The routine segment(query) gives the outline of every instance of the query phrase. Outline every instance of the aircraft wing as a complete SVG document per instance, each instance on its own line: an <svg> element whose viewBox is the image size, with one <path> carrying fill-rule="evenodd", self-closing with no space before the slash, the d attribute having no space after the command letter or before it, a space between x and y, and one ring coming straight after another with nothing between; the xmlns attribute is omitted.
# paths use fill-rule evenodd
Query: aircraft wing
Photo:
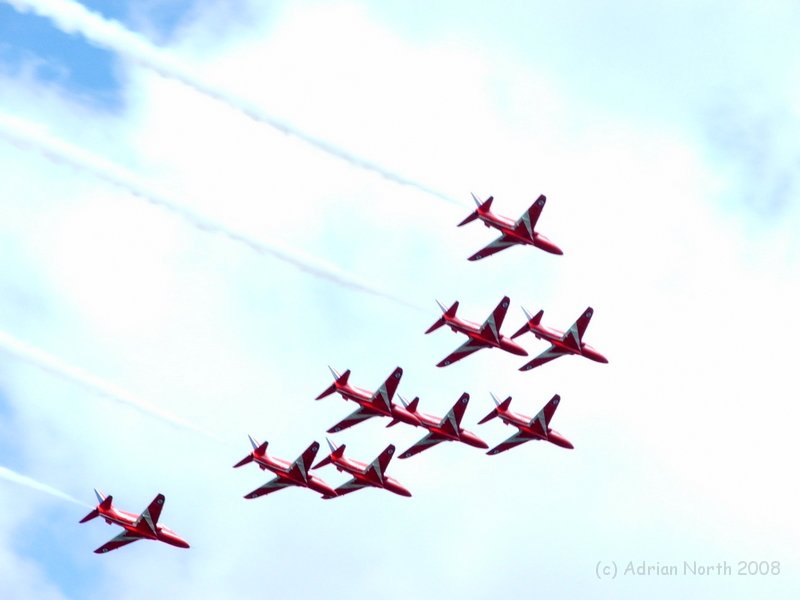
<svg viewBox="0 0 800 600"><path fill-rule="evenodd" d="M471 261L476 261L486 257L490 256L517 244L518 243L508 236L502 235L482 249L477 252L467 259Z"/></svg>
<svg viewBox="0 0 800 600"><path fill-rule="evenodd" d="M440 435L434 433L430 433L423 438L399 456L404 459L417 454L446 440L446 438Z"/></svg>
<svg viewBox="0 0 800 600"><path fill-rule="evenodd" d="M593 314L593 308L588 307L578 319L564 334L561 340L570 347L578 351L580 351L582 343L582 338Z"/></svg>
<svg viewBox="0 0 800 600"><path fill-rule="evenodd" d="M254 499L277 491L293 485L293 484L281 478L275 478L244 496L247 499Z"/></svg>
<svg viewBox="0 0 800 600"><path fill-rule="evenodd" d="M341 496L365 488L363 487L368 487L368 484L361 482L354 478L349 481L343 484L335 489L337 496Z"/></svg>
<svg viewBox="0 0 800 600"><path fill-rule="evenodd" d="M491 336L495 342L500 342L500 334L499 332L507 312L510 300L506 295L501 300L497 306L482 325L480 331L481 334Z"/></svg>
<svg viewBox="0 0 800 600"><path fill-rule="evenodd" d="M469 401L469 394L465 392L454 405L450 410L442 419L440 423L441 428L452 435L459 436L460 424Z"/></svg>
<svg viewBox="0 0 800 600"><path fill-rule="evenodd" d="M143 527L153 534L157 534L157 528L156 528L163 506L165 499L164 495L159 493L143 512L140 515L133 524L134 529Z"/></svg>
<svg viewBox="0 0 800 600"><path fill-rule="evenodd" d="M543 436L547 436L547 434L549 423L555 412L560 401L560 396L556 393L547 404L530 420L529 425L532 428L536 427L537 429Z"/></svg>
<svg viewBox="0 0 800 600"><path fill-rule="evenodd" d="M536 224L546 201L546 197L544 195L540 195L527 211L515 222L515 233L533 239L533 236Z"/></svg>
<svg viewBox="0 0 800 600"><path fill-rule="evenodd" d="M486 345L470 338L453 352L437 364L438 367L444 367L458 361L482 348L488 347Z"/></svg>
<svg viewBox="0 0 800 600"><path fill-rule="evenodd" d="M373 417L378 416L379 413L366 408L360 407L337 424L327 430L328 433L336 433Z"/></svg>
<svg viewBox="0 0 800 600"><path fill-rule="evenodd" d="M395 451L395 446L391 443L366 469L365 474L376 483L383 484L384 478L384 473Z"/></svg>
<svg viewBox="0 0 800 600"><path fill-rule="evenodd" d="M559 349L553 345L550 345L549 348L533 359L524 365L518 370L522 371L526 371L542 365L564 355L569 354L567 351Z"/></svg>
<svg viewBox="0 0 800 600"><path fill-rule="evenodd" d="M397 367L384 383L373 395L371 399L372 403L391 415L391 401L402 376L403 372L402 368Z"/></svg>
<svg viewBox="0 0 800 600"><path fill-rule="evenodd" d="M303 453L300 457L293 462L289 469L289 473L296 478L298 478L305 482L308 482L308 472L311 468L315 457L319 449L319 445L315 440Z"/></svg>
<svg viewBox="0 0 800 600"><path fill-rule="evenodd" d="M144 536L138 534L127 530L124 531L94 551L95 553L102 554L116 549L136 541L143 538Z"/></svg>
<svg viewBox="0 0 800 600"><path fill-rule="evenodd" d="M519 431L512 436L489 451L488 454L493 455L506 451L528 441L535 439L535 437L520 431Z"/></svg>

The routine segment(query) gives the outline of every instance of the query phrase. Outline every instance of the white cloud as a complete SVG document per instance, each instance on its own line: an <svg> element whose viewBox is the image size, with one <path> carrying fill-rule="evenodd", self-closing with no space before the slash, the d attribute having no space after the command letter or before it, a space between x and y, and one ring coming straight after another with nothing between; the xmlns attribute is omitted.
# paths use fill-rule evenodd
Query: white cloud
<svg viewBox="0 0 800 600"><path fill-rule="evenodd" d="M299 7L242 42L215 41L213 13L184 30L176 49L185 57L201 51L208 73L310 131L458 194L494 193L498 212L516 217L541 191L550 197L540 229L566 250L561 258L518 247L475 265L464 258L493 237L478 225L457 229L462 213L441 202L341 164L171 82L132 67L127 75L128 111L113 124L109 152L169 189L184 190L191 207L253 235L291 235L292 243L430 307L429 313L414 313L319 282L213 237L176 227L162 214L32 155L3 153L13 173L0 195L29 200L4 206L6 247L25 248L45 309L36 319L15 323L16 333L226 438L224 450L20 368L5 366L19 425L31 434L18 451L38 476L73 464L56 486L88 500L93 484L113 493L121 507L138 511L159 490L168 495L164 521L193 544L186 552L142 542L96 562L92 593L137 598L153 585L139 574L156 573L163 590L182 595L237 597L266 585L275 596L387 597L520 594L520 590L589 596L640 597L653 580L596 582L595 561L766 558L794 562L798 489L786 475L796 448L791 360L797 290L786 239L754 237L715 205L727 184L689 137L658 124L632 126L566 94L558 81L493 54L450 43L412 44L353 5ZM463 390L473 394L464 424L493 445L510 433L497 424L474 426L492 405L488 392L513 395L516 408L531 415L556 391L564 398L553 425L577 446L573 452L534 442L491 459L472 448L448 444L407 461L393 460L388 471L415 494L410 500L371 490L326 503L295 489L250 502L240 497L270 477L255 469L230 469L248 450L247 433L268 441L274 454L289 460L355 407L337 398L312 401L330 382L326 365L353 369L352 383L373 389L399 364L406 370L400 393L421 396L421 409L443 415ZM464 317L480 320L504 293L513 299L505 331L522 324L520 306L544 309L547 323L564 328L589 303L597 310L586 339L611 359L607 366L567 357L529 374L515 371L525 361L488 350L444 370L433 365L462 340L443 330L424 337L437 312L433 299L460 300ZM356 459L371 460L390 440L403 450L422 436L421 430L385 428L377 420L336 436ZM750 583L736 579L660 581L663 597L694 592L747 598ZM47 102L30 118L60 118L59 132L75 131L77 118ZM86 525L72 562L104 541L109 529ZM4 284L25 290L27 274L9 267ZM776 595L796 582L789 573L775 587ZM345 478L326 469L320 475L334 485ZM530 338L524 345L533 353L544 346Z"/></svg>

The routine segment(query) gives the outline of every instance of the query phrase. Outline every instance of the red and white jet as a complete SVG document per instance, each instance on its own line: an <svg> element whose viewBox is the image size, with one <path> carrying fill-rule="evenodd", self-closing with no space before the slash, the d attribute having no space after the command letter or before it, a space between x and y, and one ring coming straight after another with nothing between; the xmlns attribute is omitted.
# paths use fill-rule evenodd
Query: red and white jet
<svg viewBox="0 0 800 600"><path fill-rule="evenodd" d="M373 487L385 489L399 495L411 497L411 493L392 477L386 475L385 471L395 451L395 446L391 444L369 465L344 457L345 445L337 447L328 440L331 453L312 468L316 469L332 463L339 471L349 473L353 478L336 489L334 494L322 497L326 499L344 495L361 489L365 487Z"/></svg>
<svg viewBox="0 0 800 600"><path fill-rule="evenodd" d="M492 227L500 231L502 235L483 249L471 256L468 260L473 261L479 260L515 245L531 245L553 254L562 255L562 250L547 238L535 230L536 223L546 202L546 197L542 194L521 217L515 222L507 218L490 212L493 196L482 202L473 194L472 196L478 208L462 221L458 226L462 226L476 219L480 219L488 227Z"/></svg>
<svg viewBox="0 0 800 600"><path fill-rule="evenodd" d="M516 355L527 356L527 351L512 340L500 334L500 330L508 308L510 300L506 295L482 325L458 318L456 314L459 304L458 300L448 309L438 303L444 314L424 333L428 334L444 325L449 326L453 332L459 332L467 335L468 340L436 365L440 367L447 366L483 348L490 348L495 347Z"/></svg>
<svg viewBox="0 0 800 600"><path fill-rule="evenodd" d="M245 496L246 499L253 499L279 490L291 486L306 487L325 496L335 496L336 494L332 487L319 478L309 473L311 466L319 448L319 444L315 441L307 448L299 458L292 463L267 455L268 442L258 444L252 437L248 436L254 451L233 466L237 468L254 461L255 461L262 470L270 470L278 476Z"/></svg>
<svg viewBox="0 0 800 600"><path fill-rule="evenodd" d="M525 325L511 337L516 338L529 331L534 333L537 339L544 339L551 344L545 351L521 367L519 371L525 371L535 368L561 356L571 354L583 356L597 362L608 363L608 360L590 345L582 341L583 336L593 314L593 310L590 306L585 311L571 327L565 332L549 328L541 324L541 319L543 315L543 309L532 317L523 307L523 311L528 319Z"/></svg>
<svg viewBox="0 0 800 600"><path fill-rule="evenodd" d="M147 539L159 541L178 547L189 548L189 544L170 529L158 523L165 499L164 495L159 493L144 511L139 515L117 509L112 504L113 500L112 496L104 496L95 489L95 493L99 503L96 508L79 521L83 523L100 516L109 524L120 525L124 531L94 551L99 554L105 553L141 539Z"/></svg>
<svg viewBox="0 0 800 600"><path fill-rule="evenodd" d="M349 369L341 374L329 367L335 381L315 399L319 400L335 392L339 394L346 399L356 402L360 407L341 421L327 430L328 433L335 433L376 416L384 416L393 419L386 427L390 427L401 421L414 425L417 421L403 407L391 402L403 374L402 368L397 367L380 388L374 393L367 390L350 385L348 381L350 373Z"/></svg>
<svg viewBox="0 0 800 600"><path fill-rule="evenodd" d="M506 398L501 404L493 394L492 396L497 407L479 422L479 425L484 423L498 416L507 425L512 425L518 429L517 433L487 452L491 456L505 451L531 440L544 440L564 448L573 449L574 447L571 442L549 427L549 423L553 416L560 401L560 397L557 393L550 400L534 417L528 417L510 410L511 397Z"/></svg>
<svg viewBox="0 0 800 600"><path fill-rule="evenodd" d="M464 392L444 418L439 418L416 410L420 399L416 397L405 407L417 420L417 425L430 431L427 435L403 453L400 458L405 459L445 441L458 441L474 447L486 449L488 445L475 434L462 428L460 424L469 401L469 394Z"/></svg>

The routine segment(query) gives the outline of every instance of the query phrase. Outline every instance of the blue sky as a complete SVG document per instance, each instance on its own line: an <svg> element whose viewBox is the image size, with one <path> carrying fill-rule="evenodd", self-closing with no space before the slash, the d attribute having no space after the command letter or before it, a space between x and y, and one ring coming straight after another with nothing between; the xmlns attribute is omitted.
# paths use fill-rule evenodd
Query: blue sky
<svg viewBox="0 0 800 600"><path fill-rule="evenodd" d="M0 464L91 504L93 486L107 491L124 510L139 511L160 491L168 497L162 520L193 544L189 551L142 542L100 558L90 552L115 533L98 522L77 526L87 509L9 481L1 481L0 579L15 598L140 598L154 586L175 597L234 598L266 586L275 597L490 597L536 593L558 598L795 597L798 589L796 454L793 342L798 336L798 128L797 7L786 3L583 3L370 3L366 2L206 3L150 0L83 3L160 47L169 72L194 76L194 88L135 63L136 39L117 31L118 50L98 48L51 19L0 6L0 331L23 342L115 388L118 396L148 403L217 437L213 440L38 369L5 349L0 356ZM451 444L390 465L390 473L415 494L411 500L369 490L329 503L296 489L248 503L240 497L266 480L261 471L231 468L249 449L248 432L289 460L355 407L337 398L312 401L330 383L327 365L352 371L353 384L373 389L399 364L406 370L399 391L433 414L444 414L464 390L472 394L464 425L494 445L511 434L497 423L475 424L491 407L490 393L513 396L516 410L532 415L556 392L563 398L552 425L576 445L573 451L531 443L497 457ZM524 307L544 310L546 324L565 329L588 304L596 309L586 340L610 358L608 366L567 358L525 374L516 358L485 351L444 370L433 366L462 340L444 331L422 335L437 316L435 301L460 301L462 316L481 321L505 293L513 300L504 331L519 328ZM464 260L493 236L477 224L458 229L471 193L496 196L495 210L515 219L541 192L549 196L539 229L566 251L562 258L518 247L476 264ZM269 247L280 242L421 308L417 310L318 278L141 200L134 187ZM596 580L597 562L684 562L781 561L781 576ZM465 208L358 168L242 114L243 104L450 197ZM336 437L355 459L369 461L391 441L404 450L421 432L369 422ZM53 139L61 140L81 169L43 156ZM319 475L336 486L345 479L325 469ZM544 348L532 338L523 343L532 354Z"/></svg>

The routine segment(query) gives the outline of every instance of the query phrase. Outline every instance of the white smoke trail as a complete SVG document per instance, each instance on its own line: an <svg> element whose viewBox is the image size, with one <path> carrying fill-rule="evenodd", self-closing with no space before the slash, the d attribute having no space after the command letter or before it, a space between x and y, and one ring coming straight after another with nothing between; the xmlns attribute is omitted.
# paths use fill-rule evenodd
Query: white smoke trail
<svg viewBox="0 0 800 600"><path fill-rule="evenodd" d="M117 21L107 19L72 0L4 0L20 12L31 11L52 21L62 31L69 34L80 34L91 43L122 55L135 62L156 72L164 77L177 80L201 93L224 103L252 119L270 126L283 134L293 136L326 153L347 162L356 167L377 173L386 179L399 184L411 187L452 204L463 205L445 194L413 180L392 172L372 162L349 153L329 143L309 135L277 118L268 114L260 108L202 77L188 66L136 33L127 29Z"/></svg>
<svg viewBox="0 0 800 600"><path fill-rule="evenodd" d="M78 500L70 495L63 492L53 487L26 476L20 474L12 470L0 465L0 478L4 479L11 482L43 492L63 500L82 506L89 508L93 508L92 506Z"/></svg>
<svg viewBox="0 0 800 600"><path fill-rule="evenodd" d="M0 331L0 351L4 351L44 371L77 384L107 398L122 404L174 426L197 433L217 442L224 443L221 438L200 428L195 425L151 404L127 390L105 381L79 368L69 364L42 350L34 347L20 340L5 332Z"/></svg>
<svg viewBox="0 0 800 600"><path fill-rule="evenodd" d="M53 162L79 169L107 182L119 187L148 202L163 208L177 215L199 230L219 234L246 246L257 253L274 257L312 275L335 283L346 288L391 300L404 306L418 310L422 310L418 305L367 284L332 264L274 240L268 243L251 237L191 211L175 202L166 194L154 188L128 171L98 156L94 155L54 137L39 125L6 115L0 114L0 135L16 146L36 150Z"/></svg>

